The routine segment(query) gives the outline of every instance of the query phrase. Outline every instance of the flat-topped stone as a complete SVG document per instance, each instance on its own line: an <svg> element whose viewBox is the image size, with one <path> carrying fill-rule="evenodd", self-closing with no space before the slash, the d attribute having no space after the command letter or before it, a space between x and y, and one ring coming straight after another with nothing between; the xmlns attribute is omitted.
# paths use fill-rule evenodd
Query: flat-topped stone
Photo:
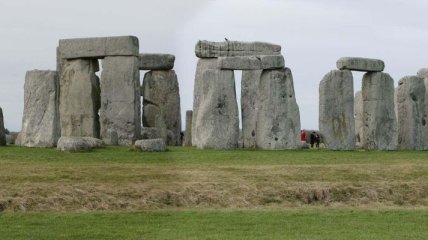
<svg viewBox="0 0 428 240"><path fill-rule="evenodd" d="M173 69L175 60L175 56L171 54L160 54L144 53L139 55L139 69L142 70L169 70Z"/></svg>
<svg viewBox="0 0 428 240"><path fill-rule="evenodd" d="M384 62L382 60L365 58L353 57L341 57L336 63L337 68L340 70L350 70L354 71L373 72L380 72L384 70L385 66Z"/></svg>
<svg viewBox="0 0 428 240"><path fill-rule="evenodd" d="M166 145L163 139L161 138L157 138L159 139L151 139L141 140L137 140L134 145L139 148L143 151L150 152L162 152L166 151Z"/></svg>
<svg viewBox="0 0 428 240"><path fill-rule="evenodd" d="M274 44L263 42L252 42L230 41L220 42L202 41L198 41L195 47L195 53L197 57L202 58L208 58L240 56L263 55L281 55L281 46Z"/></svg>
<svg viewBox="0 0 428 240"><path fill-rule="evenodd" d="M57 145L57 149L61 151L70 152L82 152L91 150L93 148L100 147L103 145L102 140L96 138L88 137L72 137L62 136L58 141Z"/></svg>
<svg viewBox="0 0 428 240"><path fill-rule="evenodd" d="M417 72L417 76L423 78L428 78L428 68L423 68L421 69Z"/></svg>
<svg viewBox="0 0 428 240"><path fill-rule="evenodd" d="M281 55L262 55L258 56L244 56L226 57L222 57L218 58L218 65L219 69L234 70L260 70L267 69L265 70L274 69L279 69L284 68L285 64L284 61L284 57Z"/></svg>
<svg viewBox="0 0 428 240"><path fill-rule="evenodd" d="M59 40L59 47L60 57L65 59L82 58L102 58L106 56L139 56L139 45L138 38L134 36L118 36L116 37L108 37L86 38L65 39Z"/></svg>

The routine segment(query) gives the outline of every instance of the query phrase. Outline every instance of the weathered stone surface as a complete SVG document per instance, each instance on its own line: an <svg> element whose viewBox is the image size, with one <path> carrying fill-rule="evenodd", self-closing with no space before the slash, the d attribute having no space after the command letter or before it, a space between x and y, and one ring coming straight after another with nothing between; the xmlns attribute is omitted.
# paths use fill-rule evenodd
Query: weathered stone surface
<svg viewBox="0 0 428 240"><path fill-rule="evenodd" d="M262 55L260 56L249 56L227 57L222 57L218 58L219 69L242 70L252 70L275 69L280 69L285 66L284 59L283 55Z"/></svg>
<svg viewBox="0 0 428 240"><path fill-rule="evenodd" d="M425 88L425 95L424 108L424 112L422 122L423 133L424 139L424 149L428 150L428 78L427 76L424 80Z"/></svg>
<svg viewBox="0 0 428 240"><path fill-rule="evenodd" d="M19 145L29 147L55 147L60 134L58 103L58 94L59 78L56 71L49 71L33 70L26 73L24 89L24 108L22 124L22 129L16 140L16 145Z"/></svg>
<svg viewBox="0 0 428 240"><path fill-rule="evenodd" d="M200 96L198 112L193 124L192 134L196 135L194 144L199 148L228 149L233 149L237 147L239 134L239 123L238 108L236 98L234 75L233 70L206 70L203 74L199 87L199 91Z"/></svg>
<svg viewBox="0 0 428 240"><path fill-rule="evenodd" d="M198 41L195 47L195 53L197 57L202 58L227 57L241 56L262 55L281 55L281 46L274 44L262 42L248 42L232 41L218 42L202 41Z"/></svg>
<svg viewBox="0 0 428 240"><path fill-rule="evenodd" d="M355 127L356 147L358 148L362 148L362 141L364 137L363 128L363 104L362 93L363 92L359 91L355 93L354 104L354 111Z"/></svg>
<svg viewBox="0 0 428 240"><path fill-rule="evenodd" d="M100 147L103 145L102 140L90 137L75 137L63 136L58 140L57 149L61 151L72 152L79 152L88 151L94 148Z"/></svg>
<svg viewBox="0 0 428 240"><path fill-rule="evenodd" d="M380 72L384 70L385 66L384 62L382 60L365 58L351 57L344 57L339 59L336 63L338 69L341 70L351 70L355 71L374 72Z"/></svg>
<svg viewBox="0 0 428 240"><path fill-rule="evenodd" d="M351 150L355 148L355 130L354 107L354 102L353 79L352 73L348 70L333 70L326 74L320 83L319 90L319 96L320 100L319 105L319 127L327 148L334 150Z"/></svg>
<svg viewBox="0 0 428 240"><path fill-rule="evenodd" d="M202 97L203 97L203 91L202 87L204 84L204 80L203 75L205 71L212 69L217 69L218 64L218 60L216 59L199 59L197 65L196 69L194 86L193 99L193 105L192 128L192 145L196 147L196 144L199 140L197 135L195 134L196 130L196 121L199 109L200 102Z"/></svg>
<svg viewBox="0 0 428 240"><path fill-rule="evenodd" d="M71 136L92 137L99 138L100 134L99 117L98 113L100 106L100 86L99 79L94 73L99 70L98 60L90 59L75 59L73 60L65 60L60 77L60 97L59 108L60 116L61 136Z"/></svg>
<svg viewBox="0 0 428 240"><path fill-rule="evenodd" d="M296 149L301 146L300 139L300 115L298 106L295 97L294 87L292 74L290 69L285 68L278 70L264 70L261 75L258 94L259 101L257 113L256 143L259 148L276 150L287 149Z"/></svg>
<svg viewBox="0 0 428 240"><path fill-rule="evenodd" d="M138 38L134 36L119 36L115 37L106 37L90 38L86 38L64 39L59 41L59 49L61 58L69 59L80 58L102 58L106 56L139 56L139 47Z"/></svg>
<svg viewBox="0 0 428 240"><path fill-rule="evenodd" d="M144 139L154 139L161 138L161 136L158 128L150 127L142 127L141 132L141 138Z"/></svg>
<svg viewBox="0 0 428 240"><path fill-rule="evenodd" d="M190 111L186 111L186 121L185 132L184 141L183 145L186 146L192 146L192 121L193 111L189 110Z"/></svg>
<svg viewBox="0 0 428 240"><path fill-rule="evenodd" d="M135 142L135 146L140 148L142 151L151 152L162 152L166 151L166 146L164 140L161 138L157 139L154 139L138 140Z"/></svg>
<svg viewBox="0 0 428 240"><path fill-rule="evenodd" d="M7 142L6 141L6 134L4 126L4 120L2 108L0 108L0 146L5 146Z"/></svg>
<svg viewBox="0 0 428 240"><path fill-rule="evenodd" d="M165 71L151 71L146 73L144 77L142 90L143 92L143 126L148 127L153 127L158 128L160 133L166 144L174 146L181 145L180 135L181 129L180 98L178 81L174 70L167 70Z"/></svg>
<svg viewBox="0 0 428 240"><path fill-rule="evenodd" d="M118 145L119 143L119 139L118 135L116 131L111 129L108 129L105 134L102 140L102 142L106 145Z"/></svg>
<svg viewBox="0 0 428 240"><path fill-rule="evenodd" d="M389 74L378 72L374 72L370 73L366 73L363 78L362 83L363 113L363 131L362 144L365 149L372 150L396 150L398 142L398 132L394 101L394 81Z"/></svg>
<svg viewBox="0 0 428 240"><path fill-rule="evenodd" d="M428 78L428 68L423 68L421 69L417 72L417 76L423 78Z"/></svg>
<svg viewBox="0 0 428 240"><path fill-rule="evenodd" d="M242 126L242 134L243 148L257 148L256 140L257 112L259 99L258 94L259 85L261 77L262 70L246 70L242 71L241 86L241 104Z"/></svg>
<svg viewBox="0 0 428 240"><path fill-rule="evenodd" d="M139 55L139 69L142 70L169 70L173 69L175 60L175 56L171 54L156 54L144 53Z"/></svg>
<svg viewBox="0 0 428 240"><path fill-rule="evenodd" d="M113 130L117 132L118 136L119 145L132 145L134 141L140 138L141 130L141 102L140 97L138 59L137 57L106 57L103 61L103 69L101 79L101 97L100 120L100 134L102 139L109 137L108 130Z"/></svg>
<svg viewBox="0 0 428 240"><path fill-rule="evenodd" d="M415 76L406 76L399 80L397 93L398 115L398 139L399 149L404 150L425 150L423 128L423 117L425 97L425 84L422 78Z"/></svg>

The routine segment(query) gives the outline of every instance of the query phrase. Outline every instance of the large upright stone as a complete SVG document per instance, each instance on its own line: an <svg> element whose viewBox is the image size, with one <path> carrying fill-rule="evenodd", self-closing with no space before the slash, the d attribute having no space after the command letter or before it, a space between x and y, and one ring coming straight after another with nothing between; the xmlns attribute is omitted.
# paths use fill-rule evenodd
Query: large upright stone
<svg viewBox="0 0 428 240"><path fill-rule="evenodd" d="M385 66L384 62L382 60L365 58L349 57L344 57L339 59L336 63L338 69L341 70L351 70L355 71L374 72L380 72L384 70Z"/></svg>
<svg viewBox="0 0 428 240"><path fill-rule="evenodd" d="M355 127L356 147L360 148L364 146L362 146L362 141L364 137L363 134L363 104L362 93L363 92L359 91L355 93L354 104L354 111Z"/></svg>
<svg viewBox="0 0 428 240"><path fill-rule="evenodd" d="M58 104L58 91L59 79L56 71L48 71L34 70L26 72L24 90L24 108L22 124L22 130L18 136L15 144L28 147L55 147L60 134Z"/></svg>
<svg viewBox="0 0 428 240"><path fill-rule="evenodd" d="M98 60L88 59L75 59L73 60L65 60L60 77L60 97L59 108L60 116L61 136L91 137L98 138L100 137L99 117L98 113L100 106L100 86L99 79L95 74L99 69Z"/></svg>
<svg viewBox="0 0 428 240"><path fill-rule="evenodd" d="M191 111L186 111L186 121L184 141L183 145L186 146L192 146L192 121L193 111L189 110Z"/></svg>
<svg viewBox="0 0 428 240"><path fill-rule="evenodd" d="M275 69L282 69L285 65L284 57L281 55L261 55L259 56L248 56L226 57L222 57L218 58L219 69L242 70L252 70Z"/></svg>
<svg viewBox="0 0 428 240"><path fill-rule="evenodd" d="M144 77L142 89L143 95L143 127L154 127L159 129L159 132L167 145L174 146L181 145L181 136L180 138L181 126L180 101L179 88L177 77L174 70L166 70L162 71L151 71L146 73Z"/></svg>
<svg viewBox="0 0 428 240"><path fill-rule="evenodd" d="M259 99L258 94L259 85L261 77L262 70L246 70L242 71L241 86L241 108L242 122L242 126L243 148L257 148L256 139L257 113Z"/></svg>
<svg viewBox="0 0 428 240"><path fill-rule="evenodd" d="M406 76L399 80L397 93L398 115L398 139L399 149L404 150L425 150L423 128L423 117L425 97L425 84L422 78L415 76Z"/></svg>
<svg viewBox="0 0 428 240"><path fill-rule="evenodd" d="M370 73L366 73L363 78L362 83L363 113L363 131L362 144L365 149L372 150L396 150L398 142L398 133L394 102L394 81L389 74L378 72L374 72Z"/></svg>
<svg viewBox="0 0 428 240"><path fill-rule="evenodd" d="M139 62L138 57L105 57L102 63L103 69L101 79L101 97L100 120L100 134L102 139L109 138L109 131L116 131L118 138L119 145L132 145L135 140L139 139L141 132L141 106L139 82Z"/></svg>
<svg viewBox="0 0 428 240"><path fill-rule="evenodd" d="M6 141L6 132L4 126L4 121L2 109L0 106L0 146L5 146L7 142Z"/></svg>
<svg viewBox="0 0 428 240"><path fill-rule="evenodd" d="M154 54L144 53L139 55L139 69L142 70L171 70L174 66L175 56L170 54Z"/></svg>
<svg viewBox="0 0 428 240"><path fill-rule="evenodd" d="M295 97L294 87L292 74L290 69L285 68L277 70L264 70L261 75L258 94L259 101L257 114L256 141L258 147L264 149L280 150L283 149L296 149L300 147L300 115L298 106Z"/></svg>
<svg viewBox="0 0 428 240"><path fill-rule="evenodd" d="M320 131L324 138L324 142L329 149L336 150L351 150L355 148L355 131L354 108L354 102L353 79L352 73L348 70L333 70L326 74L320 83L319 92L319 96L320 100L319 105L319 125Z"/></svg>
<svg viewBox="0 0 428 240"><path fill-rule="evenodd" d="M218 42L202 41L198 41L195 47L195 53L197 57L202 58L230 57L240 56L263 55L281 55L281 46L274 44L263 42L248 42L232 41Z"/></svg>
<svg viewBox="0 0 428 240"><path fill-rule="evenodd" d="M423 115L422 124L424 139L424 148L427 149L428 149L428 68L423 68L419 70L417 74L418 77L424 78L425 88L426 89L425 94L424 111Z"/></svg>
<svg viewBox="0 0 428 240"><path fill-rule="evenodd" d="M192 134L196 135L197 141L193 143L199 148L228 149L234 149L238 146L239 130L239 119L238 108L236 98L234 75L233 70L207 70L203 73L202 80L199 85L200 95L198 113L196 117L192 131Z"/></svg>
<svg viewBox="0 0 428 240"><path fill-rule="evenodd" d="M423 78L428 78L428 68L422 68L417 72L417 76Z"/></svg>
<svg viewBox="0 0 428 240"><path fill-rule="evenodd" d="M106 56L139 56L139 47L138 38L134 36L118 36L116 37L108 37L86 38L64 39L59 41L59 50L61 58L67 59L82 58L102 58Z"/></svg>
<svg viewBox="0 0 428 240"><path fill-rule="evenodd" d="M212 59L199 59L197 65L196 69L194 86L193 99L193 105L192 128L192 145L195 146L199 140L198 135L194 134L196 133L196 120L198 115L200 103L203 96L203 92L204 80L203 75L205 71L212 69L217 69L218 64L218 60L214 58L210 58Z"/></svg>

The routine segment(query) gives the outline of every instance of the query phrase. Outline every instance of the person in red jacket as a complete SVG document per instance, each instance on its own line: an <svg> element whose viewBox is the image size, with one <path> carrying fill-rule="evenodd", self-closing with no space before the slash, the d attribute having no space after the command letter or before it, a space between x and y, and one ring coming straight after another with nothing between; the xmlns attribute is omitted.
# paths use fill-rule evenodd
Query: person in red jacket
<svg viewBox="0 0 428 240"><path fill-rule="evenodd" d="M300 134L300 138L302 142L306 142L306 132L303 130L301 130Z"/></svg>

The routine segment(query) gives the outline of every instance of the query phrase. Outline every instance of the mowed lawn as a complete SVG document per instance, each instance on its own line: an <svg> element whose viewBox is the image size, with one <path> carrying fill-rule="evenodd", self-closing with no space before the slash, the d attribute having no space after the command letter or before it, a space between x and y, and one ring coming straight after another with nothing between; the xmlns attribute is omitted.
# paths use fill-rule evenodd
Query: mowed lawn
<svg viewBox="0 0 428 240"><path fill-rule="evenodd" d="M319 150L273 151L248 150L228 151L200 150L189 148L173 147L164 153L150 153L136 152L124 147L108 147L85 153L63 153L53 149L33 149L10 146L0 148L0 239L428 239L428 152L408 152L404 151L378 152L353 151L339 152Z"/></svg>

